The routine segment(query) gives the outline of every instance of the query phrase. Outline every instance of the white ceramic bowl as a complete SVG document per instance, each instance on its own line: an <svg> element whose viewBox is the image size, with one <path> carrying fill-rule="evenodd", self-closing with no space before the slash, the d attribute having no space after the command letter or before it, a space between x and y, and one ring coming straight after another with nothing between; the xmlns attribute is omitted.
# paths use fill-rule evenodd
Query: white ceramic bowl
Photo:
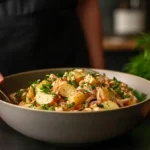
<svg viewBox="0 0 150 150"><path fill-rule="evenodd" d="M148 113L150 109L150 99L140 103L133 106L128 107L119 109L100 112L52 112L40 110L33 110L20 107L0 100L0 115L3 120L11 127L17 131L27 136L38 140L55 143L66 144L86 143L97 142L110 139L128 132L139 124L145 118ZM10 93L15 91L19 88L26 87L28 82L29 81L45 77L45 74L53 72L62 71L67 69L47 69L45 70L40 70L22 73L9 76L5 78L5 81L2 85L4 89ZM124 73L106 70L98 70L97 68L97 72L104 73L111 78L115 77L120 80L128 84L132 87L140 91L148 94L148 99L150 98L150 82L146 80L139 77Z"/></svg>

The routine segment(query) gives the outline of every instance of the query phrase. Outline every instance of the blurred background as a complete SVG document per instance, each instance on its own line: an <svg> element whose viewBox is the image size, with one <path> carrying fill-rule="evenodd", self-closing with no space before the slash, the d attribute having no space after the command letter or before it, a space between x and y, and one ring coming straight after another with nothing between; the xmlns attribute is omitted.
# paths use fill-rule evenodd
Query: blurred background
<svg viewBox="0 0 150 150"><path fill-rule="evenodd" d="M150 9L148 9L150 6L150 1L148 0L99 0L100 7L102 15L103 31L103 45L105 57L105 61L106 67L107 69L111 69L121 71L124 65L128 62L130 58L138 54L140 50L136 49L135 50L136 44L136 40L135 42L136 36L137 36L142 33L148 33L150 30Z"/></svg>

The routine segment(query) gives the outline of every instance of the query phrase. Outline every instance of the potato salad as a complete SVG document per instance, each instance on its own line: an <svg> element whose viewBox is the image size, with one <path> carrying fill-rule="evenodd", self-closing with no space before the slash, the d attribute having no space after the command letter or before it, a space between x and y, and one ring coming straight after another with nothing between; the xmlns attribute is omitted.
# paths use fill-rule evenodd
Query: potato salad
<svg viewBox="0 0 150 150"><path fill-rule="evenodd" d="M106 75L91 71L88 71L84 69L71 69L73 70L68 70L64 72L55 73L55 74L51 73L46 75L45 79L33 81L26 89L21 89L15 93L11 94L11 98L18 103L19 106L27 107L27 108L44 110L55 111L100 111L113 109L117 109L123 107L129 106L137 103L145 99L146 99L146 94L138 92L127 85L127 84L120 81L115 78L109 79Z"/></svg>

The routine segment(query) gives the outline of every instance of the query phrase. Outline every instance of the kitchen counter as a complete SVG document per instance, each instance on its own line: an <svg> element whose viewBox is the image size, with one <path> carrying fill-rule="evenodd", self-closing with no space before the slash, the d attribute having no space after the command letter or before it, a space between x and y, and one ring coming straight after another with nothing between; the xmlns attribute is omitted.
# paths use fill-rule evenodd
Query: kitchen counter
<svg viewBox="0 0 150 150"><path fill-rule="evenodd" d="M103 47L104 51L129 51L133 50L136 46L136 42L135 40L131 38L127 38L116 36L104 36L103 41Z"/></svg>

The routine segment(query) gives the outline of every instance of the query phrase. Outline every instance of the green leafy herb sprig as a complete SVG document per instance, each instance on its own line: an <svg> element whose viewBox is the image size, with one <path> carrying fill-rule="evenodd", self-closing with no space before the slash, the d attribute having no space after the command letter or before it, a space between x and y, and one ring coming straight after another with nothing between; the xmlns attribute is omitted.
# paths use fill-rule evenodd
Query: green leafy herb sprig
<svg viewBox="0 0 150 150"><path fill-rule="evenodd" d="M123 70L124 71L128 73L136 75L144 78L150 80L150 33L146 33L141 35L136 39L136 43L137 43L136 49L140 49L141 50L140 53L133 57L132 57L128 63L124 65Z"/></svg>

